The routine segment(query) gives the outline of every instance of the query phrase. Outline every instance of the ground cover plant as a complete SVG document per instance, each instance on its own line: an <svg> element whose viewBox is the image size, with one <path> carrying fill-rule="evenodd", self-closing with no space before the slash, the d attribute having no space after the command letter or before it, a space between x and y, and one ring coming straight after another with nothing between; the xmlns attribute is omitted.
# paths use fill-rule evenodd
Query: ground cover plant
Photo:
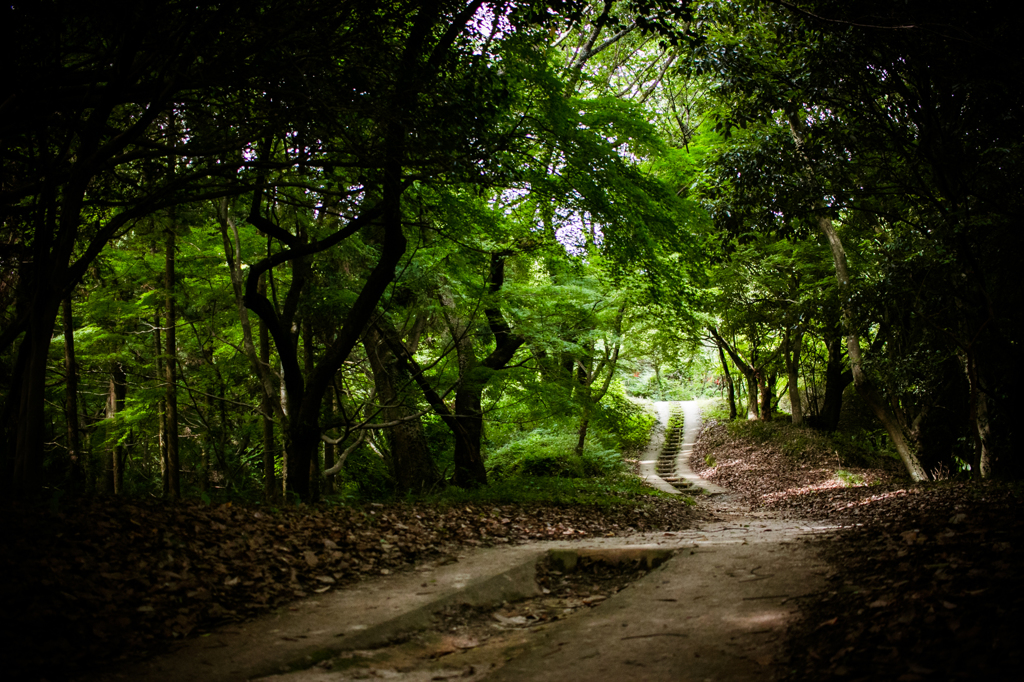
<svg viewBox="0 0 1024 682"><path fill-rule="evenodd" d="M886 454L850 445L849 440L841 435L822 433L806 427L796 427L782 419L770 422L737 420L732 422L718 421L712 417L704 423L700 437L694 451L693 467L701 476L741 494L752 507L771 509L796 506L795 500L815 492L850 487L862 488L901 481L903 474L899 461Z"/></svg>

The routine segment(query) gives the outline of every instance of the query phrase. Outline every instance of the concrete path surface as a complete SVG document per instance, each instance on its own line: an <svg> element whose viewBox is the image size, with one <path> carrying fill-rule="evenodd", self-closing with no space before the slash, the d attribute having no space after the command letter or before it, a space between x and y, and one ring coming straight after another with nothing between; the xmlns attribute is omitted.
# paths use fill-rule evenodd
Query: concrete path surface
<svg viewBox="0 0 1024 682"><path fill-rule="evenodd" d="M828 568L805 540L832 529L750 511L729 493L701 499L715 518L696 529L570 542L556 542L466 551L455 561L441 561L398 574L371 579L351 587L299 602L253 622L235 625L187 643L174 652L134 666L87 679L233 682L252 679L286 682L341 682L358 679L389 679L413 682L441 679L566 682L608 680L737 681L769 680L780 670L787 628L798 616L799 599L823 591ZM598 605L561 620L512 632L471 646L454 646L442 654L406 653L352 668L352 656L372 657L428 626L434 613L458 603L486 609L540 594L533 577L535 564L552 547L613 551L673 550L674 557ZM685 406L687 431L696 436L700 421Z"/></svg>
<svg viewBox="0 0 1024 682"><path fill-rule="evenodd" d="M641 457L639 474L645 481L650 486L671 494L681 494L677 489L657 474L657 462L665 441L666 429L669 423L670 409L669 402L660 401L653 404L658 416L658 421L653 430L650 441Z"/></svg>
<svg viewBox="0 0 1024 682"><path fill-rule="evenodd" d="M600 606L567 620L564 625L539 634L530 650L483 679L497 681L642 680L646 681L749 681L770 679L781 657L786 630L798 614L797 599L823 590L827 568L799 537L816 529L763 521L737 526L734 521L705 527L699 535L686 533L695 545Z"/></svg>

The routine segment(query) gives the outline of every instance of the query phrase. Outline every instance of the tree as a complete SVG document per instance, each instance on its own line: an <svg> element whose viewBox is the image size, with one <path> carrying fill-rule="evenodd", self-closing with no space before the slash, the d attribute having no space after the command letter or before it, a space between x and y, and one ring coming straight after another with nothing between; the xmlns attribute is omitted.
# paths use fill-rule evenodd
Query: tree
<svg viewBox="0 0 1024 682"><path fill-rule="evenodd" d="M912 3L896 6L865 2L842 6L825 2L808 11L804 4L777 3L752 8L734 3L707 6L715 27L699 54L698 67L716 75L720 130L730 133L743 126L771 131L760 152L722 157L733 170L731 184L739 190L729 211L736 224L756 214L760 230L800 234L812 227L828 239L837 275L843 271L840 261L852 251L840 227L872 228L875 236L856 245L872 264L883 249L899 278L877 280L880 286L915 283L872 299L876 285L859 276L841 296L849 347L876 323L888 329L874 356L853 349L849 359L861 374L863 392L897 444L913 433L918 416L930 409L925 395L907 393L914 381L902 384L876 373L869 384L863 381L876 359L895 350L897 337L914 341L916 352L904 345L900 361L923 377L945 374L943 355L959 354L969 375L978 342L999 344L989 330L1014 328L1016 323L995 311L1009 308L992 303L1006 297L977 275L982 262L987 276L999 278L1006 270L995 254L1011 246L1010 233L1000 228L1012 214L1017 190L995 176L991 162L1018 169L1016 150L997 141L1010 139L1019 122L999 113L1016 108L1017 89L1007 89L984 63L1020 61L1001 41L981 43L974 36L990 33L995 7ZM974 410L969 412L976 443L976 473L984 473L993 418L984 426ZM918 402L917 416L884 413L893 402ZM969 392L971 405L979 406L986 380L979 374ZM912 301L917 314L895 318L900 301ZM951 300L976 312L966 317L942 302ZM1008 357L992 345L985 358ZM910 444L901 452L909 463L916 457ZM934 358L930 363L910 362L913 356ZM909 464L912 475L921 476L920 468ZM878 306L872 311L864 303L869 299Z"/></svg>
<svg viewBox="0 0 1024 682"><path fill-rule="evenodd" d="M6 81L0 131L3 161L1 199L5 235L5 259L18 263L8 304L15 306L0 332L0 353L18 342L15 376L4 408L17 415L12 432L4 439L6 482L17 494L36 494L41 484L46 358L57 310L110 240L153 212L199 197L239 191L233 183L243 147L264 127L273 125L278 91L268 83L301 62L310 77L330 59L315 60L323 32L333 25L330 3L223 3L214 8L155 4L126 7L62 1L55 6L29 3L6 8L4 42L10 78ZM253 83L255 73L267 77L262 83ZM248 97L261 91L271 97Z"/></svg>

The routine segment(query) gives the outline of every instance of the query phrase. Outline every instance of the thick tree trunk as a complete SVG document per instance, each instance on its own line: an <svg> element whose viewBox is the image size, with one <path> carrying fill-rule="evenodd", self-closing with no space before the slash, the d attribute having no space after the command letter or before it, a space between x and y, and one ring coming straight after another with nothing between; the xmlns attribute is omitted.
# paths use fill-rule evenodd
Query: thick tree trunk
<svg viewBox="0 0 1024 682"><path fill-rule="evenodd" d="M167 493L171 499L181 499L177 401L177 367L176 328L177 318L175 294L176 290L175 279L176 238L172 228L167 230L165 242L165 271L164 275L166 332L165 363L165 413L167 444Z"/></svg>
<svg viewBox="0 0 1024 682"><path fill-rule="evenodd" d="M747 389L747 421L754 421L759 419L759 387L756 374L752 371L748 371L744 368L740 368L745 380Z"/></svg>
<svg viewBox="0 0 1024 682"><path fill-rule="evenodd" d="M21 371L15 378L16 390L12 392L19 400L13 468L11 483L15 495L29 497L34 496L40 492L42 484L42 463L45 426L45 383L48 354L54 324L61 301L46 301L46 297L41 295L35 302L35 307L30 315L29 327L21 344L17 366Z"/></svg>
<svg viewBox="0 0 1024 682"><path fill-rule="evenodd" d="M460 488L472 488L487 484L486 473L481 452L481 443L483 434L482 394L487 382L481 380L478 375L485 369L478 366L470 368L462 385L456 392L455 405L455 418L464 437L456 439L454 457L454 468L453 483Z"/></svg>
<svg viewBox="0 0 1024 682"><path fill-rule="evenodd" d="M758 388L760 396L760 419L766 421L771 421L773 414L773 405L775 384L777 379L774 373L771 373L766 370L762 370L757 373Z"/></svg>
<svg viewBox="0 0 1024 682"><path fill-rule="evenodd" d="M442 306L451 310L447 315L448 326L456 352L459 371L459 383L455 395L454 412L447 421L456 439L453 456L454 470L451 482L460 488L474 488L486 484L486 470L482 459L481 442L483 432L482 409L482 393L486 385L486 378L478 376L483 369L478 364L467 322L457 315L454 302L449 296L441 295ZM575 376L575 365L569 368L570 376ZM431 404L437 409L436 401Z"/></svg>
<svg viewBox="0 0 1024 682"><path fill-rule="evenodd" d="M827 431L833 431L838 428L845 389L853 380L852 372L844 368L843 357L843 345L841 337L837 336L825 339L828 355L825 371L825 391L821 409L818 415L817 422L818 427Z"/></svg>

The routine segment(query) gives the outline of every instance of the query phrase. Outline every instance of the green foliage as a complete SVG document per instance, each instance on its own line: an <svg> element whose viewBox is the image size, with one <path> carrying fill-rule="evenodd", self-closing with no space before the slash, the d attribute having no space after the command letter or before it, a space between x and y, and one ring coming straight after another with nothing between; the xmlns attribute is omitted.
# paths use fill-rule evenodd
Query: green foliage
<svg viewBox="0 0 1024 682"><path fill-rule="evenodd" d="M637 477L630 474L616 474L588 478L537 477L519 477L493 482L487 486L471 490L451 487L422 499L440 504L457 504L477 502L534 504L587 505L603 507L616 506L639 506L653 498L680 498L647 486ZM692 498L683 498L683 503L692 504Z"/></svg>
<svg viewBox="0 0 1024 682"><path fill-rule="evenodd" d="M337 500L378 500L390 497L394 493L393 483L386 464L382 458L366 447L360 447L350 454L344 464L343 471L335 478L338 491L335 495Z"/></svg>
<svg viewBox="0 0 1024 682"><path fill-rule="evenodd" d="M596 439L589 439L582 456L575 456L576 435L568 430L552 430L540 428L525 433L506 444L489 455L486 462L489 477L496 481L525 477L545 477L578 478L609 475L622 471L623 464L617 451L604 449Z"/></svg>
<svg viewBox="0 0 1024 682"><path fill-rule="evenodd" d="M844 487L856 487L865 485L865 480L862 475L856 474L841 469L836 471L836 477L843 483Z"/></svg>
<svg viewBox="0 0 1024 682"><path fill-rule="evenodd" d="M775 446L787 457L798 462L820 452L834 453L845 467L899 469L899 458L888 445L884 432L870 433L861 429L853 432L840 431L829 433L818 431L808 427L797 427L782 418L769 422L757 420L750 421L738 419L728 423L727 428L730 435L762 444Z"/></svg>
<svg viewBox="0 0 1024 682"><path fill-rule="evenodd" d="M713 420L721 422L729 421L729 411L725 400L719 399L704 402L701 406L701 412L702 420L707 421Z"/></svg>
<svg viewBox="0 0 1024 682"><path fill-rule="evenodd" d="M595 414L594 423L596 427L605 429L616 437L622 449L628 452L642 449L649 441L651 432L658 421L648 406L629 399L620 391L609 391L603 402L598 405Z"/></svg>

